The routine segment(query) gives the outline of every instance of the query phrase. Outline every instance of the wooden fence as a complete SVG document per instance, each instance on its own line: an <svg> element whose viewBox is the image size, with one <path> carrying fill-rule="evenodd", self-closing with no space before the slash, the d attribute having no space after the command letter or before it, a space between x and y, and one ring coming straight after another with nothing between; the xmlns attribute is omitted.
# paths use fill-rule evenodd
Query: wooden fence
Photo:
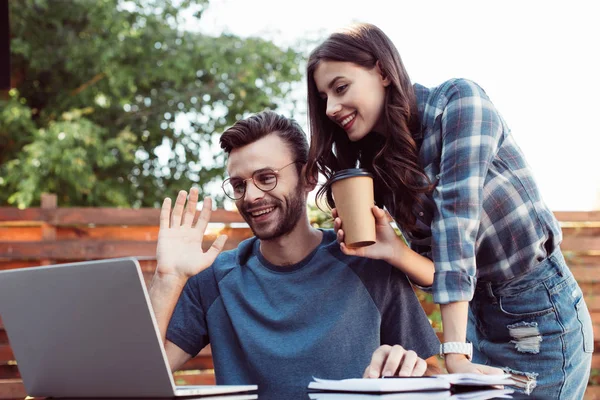
<svg viewBox="0 0 600 400"><path fill-rule="evenodd" d="M75 261L130 256L135 256L139 258L147 285L155 269L155 254L160 209L70 208L57 208L55 195L43 195L41 207L21 210L14 208L0 207L0 270ZM582 287L594 324L596 349L600 336L600 211L588 212L555 212L562 225L564 237L562 249L576 278ZM23 398L25 394L16 363L0 318L0 398ZM209 245L218 233L226 233L229 237L226 246L227 250L236 247L239 242L252 234L247 227L238 225L244 221L236 211L214 210L205 243ZM174 376L177 384L214 384L213 365L209 347L189 362ZM600 398L599 386L590 386L586 398ZM592 368L600 372L600 353L595 353Z"/></svg>

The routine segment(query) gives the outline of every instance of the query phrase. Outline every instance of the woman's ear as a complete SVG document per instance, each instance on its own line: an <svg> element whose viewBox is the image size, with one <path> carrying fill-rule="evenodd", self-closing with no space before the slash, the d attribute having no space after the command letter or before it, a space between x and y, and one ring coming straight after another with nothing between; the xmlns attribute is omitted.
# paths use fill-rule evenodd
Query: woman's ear
<svg viewBox="0 0 600 400"><path fill-rule="evenodd" d="M376 66L377 70L379 73L382 80L382 82L384 86L385 87L389 86L391 82L388 75L387 75L382 67L381 63L379 60L376 62Z"/></svg>

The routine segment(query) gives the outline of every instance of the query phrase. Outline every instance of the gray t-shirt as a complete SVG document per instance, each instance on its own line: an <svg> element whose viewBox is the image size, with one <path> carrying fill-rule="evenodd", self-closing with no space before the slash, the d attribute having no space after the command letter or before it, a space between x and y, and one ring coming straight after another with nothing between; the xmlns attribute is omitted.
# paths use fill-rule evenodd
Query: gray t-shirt
<svg viewBox="0 0 600 400"><path fill-rule="evenodd" d="M342 254L332 230L324 230L322 243L299 264L282 267L271 264L260 254L258 238L251 238L241 243L237 249L221 253L212 266L189 280L178 302L168 328L167 339L194 357L207 344L211 344L217 384L258 384L260 399L305 399L307 384L315 377L334 379L361 377L375 349L383 344L399 344L425 359L439 352L439 342L406 276L386 262Z"/></svg>

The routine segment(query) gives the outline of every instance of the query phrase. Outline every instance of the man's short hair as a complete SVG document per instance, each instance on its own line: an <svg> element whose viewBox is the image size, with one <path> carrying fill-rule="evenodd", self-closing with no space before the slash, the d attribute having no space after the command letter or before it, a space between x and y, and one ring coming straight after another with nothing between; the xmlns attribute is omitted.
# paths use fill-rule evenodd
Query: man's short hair
<svg viewBox="0 0 600 400"><path fill-rule="evenodd" d="M250 144L270 134L276 134L287 144L292 153L294 160L298 162L300 166L307 162L309 146L306 135L298 123L293 119L285 117L269 110L265 110L238 121L232 126L224 131L220 139L221 148L228 154L233 150Z"/></svg>

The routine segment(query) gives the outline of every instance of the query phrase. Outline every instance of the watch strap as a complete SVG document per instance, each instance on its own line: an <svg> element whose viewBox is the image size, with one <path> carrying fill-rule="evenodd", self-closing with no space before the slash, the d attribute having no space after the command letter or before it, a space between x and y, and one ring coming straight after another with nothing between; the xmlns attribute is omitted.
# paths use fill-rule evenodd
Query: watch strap
<svg viewBox="0 0 600 400"><path fill-rule="evenodd" d="M464 354L470 361L472 358L472 343L466 342L446 342L440 344L440 356L443 358L445 354Z"/></svg>

